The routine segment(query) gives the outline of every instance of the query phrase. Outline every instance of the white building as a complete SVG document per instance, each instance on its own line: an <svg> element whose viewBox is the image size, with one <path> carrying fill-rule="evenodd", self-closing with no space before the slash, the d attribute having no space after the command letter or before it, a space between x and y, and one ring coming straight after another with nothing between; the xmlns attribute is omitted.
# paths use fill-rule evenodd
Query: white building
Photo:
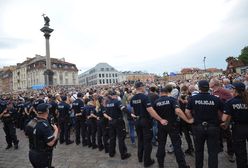
<svg viewBox="0 0 248 168"><path fill-rule="evenodd" d="M105 85L118 83L118 78L119 72L111 66L109 64L105 63L99 63L94 67L87 71L79 75L79 84L81 85L88 86L101 85Z"/></svg>
<svg viewBox="0 0 248 168"><path fill-rule="evenodd" d="M20 64L17 64L17 68L16 69L13 73L13 90L24 90L36 85L45 85L44 71L46 70L46 60L44 56L37 55L33 58L27 58L27 60ZM51 58L51 66L53 73L54 71L53 81L53 85L78 85L78 70L75 64L69 63L64 60L54 59L56 58Z"/></svg>

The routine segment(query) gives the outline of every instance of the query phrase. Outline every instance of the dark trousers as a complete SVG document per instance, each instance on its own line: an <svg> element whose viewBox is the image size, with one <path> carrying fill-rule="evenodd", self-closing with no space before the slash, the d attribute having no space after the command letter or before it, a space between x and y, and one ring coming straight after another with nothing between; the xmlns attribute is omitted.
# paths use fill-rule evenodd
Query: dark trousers
<svg viewBox="0 0 248 168"><path fill-rule="evenodd" d="M34 168L51 168L52 160L52 152L39 152L31 150L29 152L29 159L31 163Z"/></svg>
<svg viewBox="0 0 248 168"><path fill-rule="evenodd" d="M192 140L190 136L190 132L192 131L191 125L183 121L181 121L181 130L183 133L185 137L188 147L188 149L193 150L193 145Z"/></svg>
<svg viewBox="0 0 248 168"><path fill-rule="evenodd" d="M6 122L8 123L4 123L4 125L3 129L5 133L6 137L6 141L8 145L12 145L12 143L14 144L18 144L17 136L16 135L16 131L15 124L12 122Z"/></svg>
<svg viewBox="0 0 248 168"><path fill-rule="evenodd" d="M70 124L68 120L64 119L59 119L60 134L60 143L63 143L65 141L67 143L68 143L70 139L69 136L70 135L69 132L70 131L69 128L69 124Z"/></svg>
<svg viewBox="0 0 248 168"><path fill-rule="evenodd" d="M94 119L88 119L87 122L87 142L89 146L97 147L96 146L96 135L97 127L96 120Z"/></svg>
<svg viewBox="0 0 248 168"><path fill-rule="evenodd" d="M158 143L157 158L159 165L163 166L164 164L165 152L165 148L167 139L167 135L169 135L173 146L174 147L174 151L179 168L184 168L186 167L186 163L184 154L181 148L181 144L182 144L180 136L180 132L179 125L171 126L161 126L159 123L158 128Z"/></svg>
<svg viewBox="0 0 248 168"><path fill-rule="evenodd" d="M199 126L193 126L193 132L195 148L195 167L198 168L203 168L204 152L204 148L205 142L207 143L208 153L208 167L211 168L218 168L218 149L219 145L218 143L220 130L219 127L212 126L204 127L201 125L197 125Z"/></svg>
<svg viewBox="0 0 248 168"><path fill-rule="evenodd" d="M104 148L103 141L103 134L104 130L103 121L101 120L97 120L97 140L98 148L100 149Z"/></svg>
<svg viewBox="0 0 248 168"><path fill-rule="evenodd" d="M227 147L227 152L229 155L233 155L234 153L233 144L231 131L229 126L226 130L221 129L220 132L220 139L219 137L220 141L220 148L222 149L224 148L223 143L223 139L226 139Z"/></svg>
<svg viewBox="0 0 248 168"><path fill-rule="evenodd" d="M233 141L234 149L236 157L237 168L248 168L247 155L246 145L246 141L248 138L248 125L235 125L232 130L233 136Z"/></svg>
<svg viewBox="0 0 248 168"><path fill-rule="evenodd" d="M127 154L127 148L125 142L126 133L124 120L122 119L111 119L113 120L109 121L109 133L110 137L109 150L109 154L110 156L114 156L115 152L116 142L116 136L118 139L119 150L122 157L126 152Z"/></svg>
<svg viewBox="0 0 248 168"><path fill-rule="evenodd" d="M136 120L135 124L138 141L138 158L139 162L142 162L144 157L144 165L146 165L150 163L151 161L152 143L153 132L152 127L152 120L144 119L138 119L140 120Z"/></svg>
<svg viewBox="0 0 248 168"><path fill-rule="evenodd" d="M78 117L76 117L75 122L75 126L76 142L78 144L80 144L80 133L82 138L82 143L85 144L87 144L87 138L86 140L87 134L86 130L87 130L86 120L84 119L80 116Z"/></svg>

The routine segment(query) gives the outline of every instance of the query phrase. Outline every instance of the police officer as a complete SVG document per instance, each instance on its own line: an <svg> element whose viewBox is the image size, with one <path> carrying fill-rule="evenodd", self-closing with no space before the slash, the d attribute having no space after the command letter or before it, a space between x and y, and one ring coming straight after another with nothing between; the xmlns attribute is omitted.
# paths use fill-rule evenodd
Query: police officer
<svg viewBox="0 0 248 168"><path fill-rule="evenodd" d="M29 158L31 163L33 167L46 168L51 168L53 151L53 148L56 144L58 136L58 129L56 125L50 125L48 121L48 117L49 109L50 105L48 104L42 103L37 106L37 116L28 123L25 129L25 132L29 139L29 147L30 149L29 154Z"/></svg>
<svg viewBox="0 0 248 168"><path fill-rule="evenodd" d="M50 122L52 122L52 124L56 124L56 125L58 124L57 115L57 110L56 112L58 105L55 100L55 97L51 95L49 95L49 103L51 106L51 108L49 108L49 112Z"/></svg>
<svg viewBox="0 0 248 168"><path fill-rule="evenodd" d="M218 149L219 145L218 142L220 130L219 127L219 113L223 111L223 105L219 98L215 96L209 94L209 82L205 80L198 81L198 85L200 93L192 97L189 101L186 108L186 115L190 118L194 117L194 123L192 128L193 132L194 139L195 145L195 168L203 168L204 151L204 147L205 141L207 142L208 154L209 154L208 163L209 168L218 168Z"/></svg>
<svg viewBox="0 0 248 168"><path fill-rule="evenodd" d="M233 123L232 128L232 134L234 149L236 157L237 168L248 168L247 155L246 141L248 138L248 94L244 84L240 82L237 82L232 84L232 90L233 98L229 100L225 103L225 108L224 113L222 119L225 123L225 124L227 128L230 121L232 118Z"/></svg>
<svg viewBox="0 0 248 168"><path fill-rule="evenodd" d="M183 152L181 148L181 144L182 144L180 136L180 123L177 118L177 116L178 116L188 123L192 123L193 121L192 119L188 120L183 111L180 109L176 99L170 96L170 94L172 90L173 89L171 85L168 85L161 89L160 96L160 98L154 102L154 108L157 112L160 117L168 120L168 125L164 126L160 124L158 124L158 143L157 158L159 165L160 168L164 168L165 147L166 145L167 135L169 135L173 146L174 147L174 151L179 168L186 168L190 167L186 165L185 157Z"/></svg>
<svg viewBox="0 0 248 168"><path fill-rule="evenodd" d="M15 116L17 112L15 110L12 103L8 103L4 101L1 102L0 118L3 122L4 126L3 128L4 132L5 132L7 145L6 150L11 148L12 146L12 142L14 145L14 149L18 149L18 145L19 141L17 138L16 134L15 121Z"/></svg>
<svg viewBox="0 0 248 168"><path fill-rule="evenodd" d="M106 109L103 105L103 97L100 96L97 101L99 102L98 107L96 107L97 126L97 139L98 147L99 151L102 151L104 149L108 151L108 144L106 140L107 140L105 136L106 135L105 133L106 129L105 131L106 125L106 118L104 116L105 111L106 113Z"/></svg>
<svg viewBox="0 0 248 168"><path fill-rule="evenodd" d="M65 140L66 144L67 145L71 144L74 142L70 140L69 128L70 122L70 115L69 113L71 108L69 104L66 103L67 99L66 95L61 97L62 103L61 101L58 105L57 111L58 109L58 121L61 132L60 133L60 139L59 137L60 144L63 144Z"/></svg>
<svg viewBox="0 0 248 168"><path fill-rule="evenodd" d="M106 117L109 121L109 132L110 138L109 151L109 155L110 157L114 157L115 153L116 141L116 135L118 139L119 151L121 155L121 159L123 160L128 158L132 155L129 153L127 153L127 148L125 143L126 131L125 127L125 123L123 119L123 114L122 110L125 108L118 99L118 98L115 91L109 91L108 96L109 94L109 100L106 105L106 113L104 113L104 117Z"/></svg>
<svg viewBox="0 0 248 168"><path fill-rule="evenodd" d="M138 158L139 162L142 162L144 158L144 167L148 167L155 163L154 159L151 159L152 145L152 139L153 135L152 126L152 117L157 120L162 124L160 125L165 125L167 124L167 120L161 118L156 112L151 105L151 103L148 97L144 94L145 90L144 85L143 83L139 81L135 83L136 93L137 94L132 97L130 104L133 109L132 117L136 120L135 123L136 131L138 139Z"/></svg>
<svg viewBox="0 0 248 168"><path fill-rule="evenodd" d="M92 100L90 100L85 107L84 110L86 114L87 119L86 124L87 122L87 141L88 147L92 147L92 149L96 149L97 148L96 141L96 136L97 126L96 119L97 121L97 116L94 114L96 113L95 109L96 107L94 105Z"/></svg>
<svg viewBox="0 0 248 168"><path fill-rule="evenodd" d="M73 101L72 106L73 112L74 110L75 118L75 127L76 133L75 131L76 137L76 144L79 145L80 143L80 133L82 137L82 144L85 145L87 144L86 137L86 118L83 114L82 110L83 110L84 105L82 97L83 97L82 93L78 93L77 95L77 99Z"/></svg>
<svg viewBox="0 0 248 168"><path fill-rule="evenodd" d="M39 97L34 101L32 110L37 114L37 106L40 104L45 103L44 98L44 93L39 93Z"/></svg>

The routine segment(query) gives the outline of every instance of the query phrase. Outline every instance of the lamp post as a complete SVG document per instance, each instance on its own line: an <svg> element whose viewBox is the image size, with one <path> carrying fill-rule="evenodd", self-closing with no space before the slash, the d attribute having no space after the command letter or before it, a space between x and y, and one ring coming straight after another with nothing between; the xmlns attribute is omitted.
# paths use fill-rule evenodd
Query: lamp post
<svg viewBox="0 0 248 168"><path fill-rule="evenodd" d="M206 57L204 57L203 59L204 67L205 72L206 70Z"/></svg>

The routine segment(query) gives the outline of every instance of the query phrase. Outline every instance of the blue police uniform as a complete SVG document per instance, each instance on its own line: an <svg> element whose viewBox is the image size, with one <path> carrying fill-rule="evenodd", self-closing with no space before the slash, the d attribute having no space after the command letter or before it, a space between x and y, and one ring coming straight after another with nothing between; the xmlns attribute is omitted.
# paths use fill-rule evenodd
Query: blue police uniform
<svg viewBox="0 0 248 168"><path fill-rule="evenodd" d="M99 109L96 112L96 116L98 117L97 124L97 142L99 151L103 150L104 148L106 153L108 152L108 139L109 139L107 135L108 134L106 126L107 126L107 121L105 117L104 119L104 114L106 111L105 107L101 105Z"/></svg>
<svg viewBox="0 0 248 168"><path fill-rule="evenodd" d="M52 123L53 124L58 124L58 121L56 112L58 105L53 99L51 102L48 103L51 105L51 108L49 108L49 113L50 121L53 120Z"/></svg>
<svg viewBox="0 0 248 168"><path fill-rule="evenodd" d="M126 133L125 124L123 117L122 111L124 108L124 106L122 106L121 102L116 99L112 99L110 98L106 105L106 114L112 118L113 119L109 121L109 134L110 138L109 149L109 155L110 157L114 157L115 153L116 141L116 135L118 139L119 150L122 159L125 159L131 156L129 155L131 154L127 153L127 148L125 142Z"/></svg>
<svg viewBox="0 0 248 168"><path fill-rule="evenodd" d="M96 149L97 148L96 141L96 135L97 127L96 118L92 117L91 117L89 118L88 118L86 122L87 124L87 141L88 147L92 147L92 149ZM91 115L91 114L95 114L96 113L95 108L96 107L92 105L89 105L85 106L84 110L86 114L87 117Z"/></svg>
<svg viewBox="0 0 248 168"><path fill-rule="evenodd" d="M7 149L11 148L13 142L15 149L18 149L18 145L19 141L17 138L15 124L15 118L17 111L13 108L10 109L7 109L6 113L4 114L3 115L1 119L3 122L3 129L5 133L6 136L5 136L7 144L8 144L6 148ZM1 103L2 109L0 113L4 112L4 111L7 107L6 101Z"/></svg>
<svg viewBox="0 0 248 168"><path fill-rule="evenodd" d="M57 108L58 112L58 121L61 132L60 133L60 138L59 140L61 144L64 143L65 140L66 144L69 144L70 143L69 132L70 116L69 112L71 108L70 105L63 101L64 102L59 103Z"/></svg>
<svg viewBox="0 0 248 168"><path fill-rule="evenodd" d="M236 156L237 168L247 168L248 166L247 160L246 141L248 138L248 105L243 102L240 96L236 96L225 103L225 108L224 113L232 117L233 124L232 127L232 136L235 154Z"/></svg>
<svg viewBox="0 0 248 168"><path fill-rule="evenodd" d="M29 155L29 159L33 167L38 167L43 168L48 167L50 168L52 163L53 147L48 146L47 143L51 142L56 137L54 137L52 128L47 120L36 117L37 118L32 119L27 125L25 129L25 134L28 136L29 140L29 149L30 147Z"/></svg>
<svg viewBox="0 0 248 168"><path fill-rule="evenodd" d="M83 111L84 104L82 100L80 99L76 99L72 104L72 109L74 110L75 118L76 116L75 121L75 127L76 133L75 131L76 137L76 144L79 145L80 143L80 135L81 133L82 140L82 144L85 145L87 144L86 133L86 119L85 114L84 116L82 109Z"/></svg>
<svg viewBox="0 0 248 168"><path fill-rule="evenodd" d="M136 131L138 139L138 158L139 162L142 162L144 157L144 165L147 166L154 162L155 161L151 159L152 145L152 139L153 135L152 126L152 121L153 121L148 111L147 112L147 108L151 107L151 103L148 97L142 93L140 93L133 96L130 102L131 107L133 107L134 113L137 117L137 119L135 122Z"/></svg>
<svg viewBox="0 0 248 168"><path fill-rule="evenodd" d="M195 164L196 168L202 168L203 166L204 154L204 147L205 141L207 141L208 153L209 153L208 166L212 168L214 168L218 167L218 149L219 145L218 143L220 130L219 127L219 118L218 113L219 111L223 111L223 105L219 98L216 97L207 93L203 93L203 92L191 97L189 101L186 108L187 109L191 111L194 119L194 123L192 128L193 132L194 139L195 145L195 159L196 157ZM199 86L200 88L200 83Z"/></svg>
<svg viewBox="0 0 248 168"><path fill-rule="evenodd" d="M176 99L172 97L164 96L163 96L156 100L154 104L154 108L159 116L164 119L168 120L168 125L164 126L159 123L158 126L158 143L157 158L159 165L160 168L164 167L165 148L167 139L167 135L169 135L174 148L174 150L177 162L179 166L179 168L185 168L187 167L184 154L181 148L181 144L182 144L180 136L180 124L175 113L175 109L179 108L179 106Z"/></svg>

